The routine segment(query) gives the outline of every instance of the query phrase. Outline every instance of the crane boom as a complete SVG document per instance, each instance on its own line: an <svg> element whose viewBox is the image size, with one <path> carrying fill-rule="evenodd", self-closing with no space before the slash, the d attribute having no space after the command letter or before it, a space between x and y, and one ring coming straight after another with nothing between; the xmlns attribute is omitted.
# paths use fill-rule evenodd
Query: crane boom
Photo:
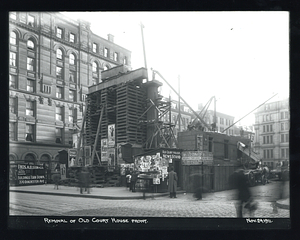
<svg viewBox="0 0 300 240"><path fill-rule="evenodd" d="M201 118L199 114L194 111L190 106L180 95L168 82L158 71L152 69L153 73L158 74L168 85L179 97L186 105L194 114L203 124L206 128L210 130L211 129L209 125Z"/></svg>

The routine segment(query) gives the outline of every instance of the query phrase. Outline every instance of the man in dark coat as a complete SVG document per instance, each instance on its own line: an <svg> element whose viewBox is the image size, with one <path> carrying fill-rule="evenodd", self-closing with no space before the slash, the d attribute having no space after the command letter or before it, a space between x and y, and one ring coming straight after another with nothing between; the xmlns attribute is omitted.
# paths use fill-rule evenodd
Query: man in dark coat
<svg viewBox="0 0 300 240"><path fill-rule="evenodd" d="M168 190L170 193L170 198L174 197L175 199L176 197L177 183L178 179L176 171L175 173L172 166L170 169L170 171L168 175Z"/></svg>
<svg viewBox="0 0 300 240"><path fill-rule="evenodd" d="M243 208L245 203L246 203L245 208L248 208L251 214L255 210L255 206L252 200L251 193L247 183L247 178L244 174L244 173L243 169L239 169L232 174L229 180L232 186L237 189L237 196L238 200L236 208L237 212L237 217L242 219L243 215Z"/></svg>
<svg viewBox="0 0 300 240"><path fill-rule="evenodd" d="M136 192L135 187L137 180L138 173L139 172L135 171L132 173L131 182L131 188L132 192Z"/></svg>

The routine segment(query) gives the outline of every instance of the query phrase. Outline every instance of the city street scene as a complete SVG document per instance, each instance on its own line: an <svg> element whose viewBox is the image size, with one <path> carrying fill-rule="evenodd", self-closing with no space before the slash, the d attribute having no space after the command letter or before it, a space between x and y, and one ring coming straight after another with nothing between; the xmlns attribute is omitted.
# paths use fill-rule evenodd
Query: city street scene
<svg viewBox="0 0 300 240"><path fill-rule="evenodd" d="M9 12L9 50L9 216L11 220L10 228L18 228L16 217L40 217L45 225L64 223L63 217L74 217L78 223L101 222L146 224L151 218L186 219L239 219L248 224L273 225L277 228L288 228L289 224L277 224L280 219L290 220L290 181L289 136L290 122L289 97L289 12L272 12Z"/></svg>

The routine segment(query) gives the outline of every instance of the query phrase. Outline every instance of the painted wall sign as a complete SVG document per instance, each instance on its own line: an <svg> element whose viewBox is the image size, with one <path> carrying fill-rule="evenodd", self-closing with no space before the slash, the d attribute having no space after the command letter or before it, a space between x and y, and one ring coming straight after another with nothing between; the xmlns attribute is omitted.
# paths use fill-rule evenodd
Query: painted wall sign
<svg viewBox="0 0 300 240"><path fill-rule="evenodd" d="M208 165L212 165L213 163L213 155L211 152L203 151L183 151L182 154L182 165L198 165L204 163L202 164Z"/></svg>

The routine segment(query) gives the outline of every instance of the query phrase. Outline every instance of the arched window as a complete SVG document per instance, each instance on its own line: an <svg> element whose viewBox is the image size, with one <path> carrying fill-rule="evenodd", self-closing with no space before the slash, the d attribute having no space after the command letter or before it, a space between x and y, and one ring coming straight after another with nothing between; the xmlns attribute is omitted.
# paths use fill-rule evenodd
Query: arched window
<svg viewBox="0 0 300 240"><path fill-rule="evenodd" d="M26 161L24 162L31 162L35 163L36 159L34 155L30 153L26 155L24 160Z"/></svg>
<svg viewBox="0 0 300 240"><path fill-rule="evenodd" d="M10 37L10 44L16 45L17 43L17 36L15 32L11 32Z"/></svg>
<svg viewBox="0 0 300 240"><path fill-rule="evenodd" d="M69 59L69 63L72 65L76 64L75 63L75 55L72 53L71 52Z"/></svg>
<svg viewBox="0 0 300 240"><path fill-rule="evenodd" d="M35 54L34 50L35 52L35 44L33 40L32 39L28 39L27 44L27 69L28 71L32 71L32 72L36 71L36 65L35 65L36 63L35 58L36 58Z"/></svg>
<svg viewBox="0 0 300 240"><path fill-rule="evenodd" d="M98 64L95 62L93 62L92 67L92 71L95 73L99 72L98 71Z"/></svg>
<svg viewBox="0 0 300 240"><path fill-rule="evenodd" d="M56 54L57 59L58 59L62 60L63 56L62 50L61 49L57 49Z"/></svg>
<svg viewBox="0 0 300 240"><path fill-rule="evenodd" d="M34 43L30 38L27 42L27 48L32 49L36 48L35 47L35 44Z"/></svg>

